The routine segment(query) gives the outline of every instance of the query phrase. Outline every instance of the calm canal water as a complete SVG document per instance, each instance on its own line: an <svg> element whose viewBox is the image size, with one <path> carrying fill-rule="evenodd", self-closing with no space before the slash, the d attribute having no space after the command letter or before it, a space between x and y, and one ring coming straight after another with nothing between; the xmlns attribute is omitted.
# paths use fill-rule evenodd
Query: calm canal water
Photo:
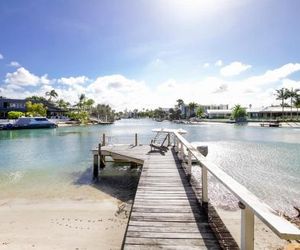
<svg viewBox="0 0 300 250"><path fill-rule="evenodd" d="M200 141L209 146L209 153L207 157L263 200L277 210L291 212L293 206L300 206L300 129L280 128L265 128L233 125L227 124L181 125L166 122L158 123L148 119L118 121L113 125L103 126L85 126L38 130L0 131L0 196L6 197L12 194L18 197L27 197L29 193L33 193L42 186L49 192L55 187L63 188L65 185L90 184L90 168L92 164L92 158L90 150L98 144L102 133L106 133L110 142L115 143L133 143L134 133L138 133L140 143L149 143L153 135L151 129L161 127L183 128L188 131L186 138L190 141ZM213 179L209 187L210 195L218 206L231 208L236 201ZM117 167L111 165L107 175L112 177L118 175L122 180L122 174L135 175L125 166ZM195 170L197 176L200 171Z"/></svg>

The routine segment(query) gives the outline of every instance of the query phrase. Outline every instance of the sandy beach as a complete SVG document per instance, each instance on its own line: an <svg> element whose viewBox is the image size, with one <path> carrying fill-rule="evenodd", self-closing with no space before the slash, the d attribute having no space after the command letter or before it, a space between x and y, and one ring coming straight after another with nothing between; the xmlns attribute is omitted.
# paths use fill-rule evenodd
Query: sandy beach
<svg viewBox="0 0 300 250"><path fill-rule="evenodd" d="M259 250L272 249L283 249L289 244L286 240L282 240L278 237L263 223L255 216L255 249ZM222 219L228 229L237 243L240 244L240 230L241 218L241 214L239 210L235 211L228 211L221 209L217 209L218 214Z"/></svg>
<svg viewBox="0 0 300 250"><path fill-rule="evenodd" d="M124 212L118 213L121 202L113 198L98 201L94 200L21 200L0 200L0 249L19 249L120 249L127 222L127 217Z"/></svg>

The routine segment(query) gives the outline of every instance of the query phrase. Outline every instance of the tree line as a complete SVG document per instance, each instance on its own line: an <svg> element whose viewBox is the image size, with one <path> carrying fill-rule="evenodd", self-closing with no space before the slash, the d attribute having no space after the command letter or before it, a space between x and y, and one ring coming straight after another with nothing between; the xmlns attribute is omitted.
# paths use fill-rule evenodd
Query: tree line
<svg viewBox="0 0 300 250"><path fill-rule="evenodd" d="M45 93L45 97L43 96L33 96L27 97L25 105L26 111L25 113L17 111L11 111L7 114L9 119L16 119L22 116L41 116L45 117L47 113L48 106L59 107L65 114L65 115L71 119L76 120L82 123L87 123L91 117L101 120L106 121L113 121L115 117L115 111L108 105L104 104L100 104L94 105L95 101L91 98L87 98L85 94L81 94L78 98L78 102L72 105L71 103L62 99L58 99L58 94L54 89Z"/></svg>

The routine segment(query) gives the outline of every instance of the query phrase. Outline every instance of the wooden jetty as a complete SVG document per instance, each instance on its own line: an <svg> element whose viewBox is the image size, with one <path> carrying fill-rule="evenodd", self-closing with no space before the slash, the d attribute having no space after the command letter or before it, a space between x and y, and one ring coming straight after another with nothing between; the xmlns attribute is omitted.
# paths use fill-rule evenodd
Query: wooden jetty
<svg viewBox="0 0 300 250"><path fill-rule="evenodd" d="M208 199L208 172L212 175L238 198L241 211L241 236L240 249L254 250L254 221L255 215L281 239L300 240L300 230L280 216L271 208L260 200L244 187L207 159L183 137L184 130L159 129L153 131L166 136L168 140L163 140L165 144L160 151L159 146L152 151L149 145L139 145L136 133L133 145L105 145L105 134L98 149L94 150L94 179L98 177L100 163L103 168L105 161L105 157L109 156L118 161L122 161L143 166L124 240L123 249L239 249L238 245L234 240ZM202 170L201 183L197 183L192 177L192 159L196 159L198 165Z"/></svg>

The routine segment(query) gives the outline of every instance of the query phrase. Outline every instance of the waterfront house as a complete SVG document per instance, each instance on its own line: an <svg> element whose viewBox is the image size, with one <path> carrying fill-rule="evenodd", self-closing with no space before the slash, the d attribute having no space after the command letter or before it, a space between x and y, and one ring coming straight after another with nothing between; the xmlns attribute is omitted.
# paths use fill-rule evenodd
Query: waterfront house
<svg viewBox="0 0 300 250"><path fill-rule="evenodd" d="M247 109L248 117L251 119L274 119L281 118L282 116L286 118L290 118L292 112L292 116L295 118L296 117L298 112L296 108L292 108L292 110L291 111L291 107L284 107L284 111L282 115L282 107L280 106L272 106L268 107L256 108L251 108Z"/></svg>
<svg viewBox="0 0 300 250"><path fill-rule="evenodd" d="M278 106L275 107L271 106L270 107L254 108L246 108L248 118L252 120L270 120L280 118L282 117L282 107ZM232 111L231 109L210 109L206 110L207 117L210 119L229 119L231 115ZM284 107L283 117L289 119L292 113L293 118L297 117L298 112L296 108L292 108L292 111L290 107Z"/></svg>
<svg viewBox="0 0 300 250"><path fill-rule="evenodd" d="M27 112L26 111L26 102L29 100L23 99L18 99L6 98L0 97L0 119L7 119L8 113L8 112L13 111ZM67 111L62 109L47 101L36 101L32 100L32 103L42 103L47 109L47 117L59 117L64 115Z"/></svg>

